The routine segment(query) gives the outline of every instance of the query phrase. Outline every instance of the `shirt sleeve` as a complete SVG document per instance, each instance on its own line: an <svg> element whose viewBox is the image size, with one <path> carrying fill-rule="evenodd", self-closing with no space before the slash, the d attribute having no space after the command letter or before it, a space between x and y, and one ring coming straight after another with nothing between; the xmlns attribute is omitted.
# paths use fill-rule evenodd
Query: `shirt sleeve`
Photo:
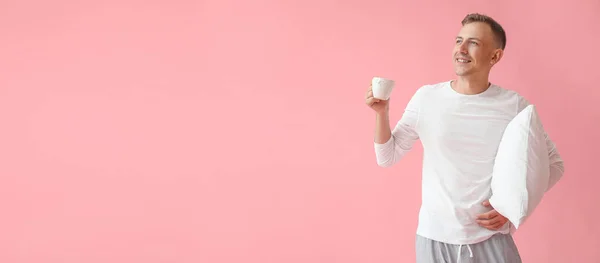
<svg viewBox="0 0 600 263"><path fill-rule="evenodd" d="M550 190L562 177L564 173L564 162L555 144L551 139L548 134L544 131L545 140L548 149L549 165L549 172L550 170L549 180L546 192ZM519 107L519 112L529 105L529 102L524 98L520 98Z"/></svg>
<svg viewBox="0 0 600 263"><path fill-rule="evenodd" d="M545 132L546 143L548 148L550 169L550 175L548 185L546 191L549 191L562 177L564 173L564 162L561 157L555 145Z"/></svg>
<svg viewBox="0 0 600 263"><path fill-rule="evenodd" d="M421 103L422 89L418 89L409 101L401 118L397 123L391 133L390 139L386 142L381 144L375 142L374 146L377 164L382 167L389 167L395 164L411 150L419 137L417 133L416 128L419 118L419 111Z"/></svg>

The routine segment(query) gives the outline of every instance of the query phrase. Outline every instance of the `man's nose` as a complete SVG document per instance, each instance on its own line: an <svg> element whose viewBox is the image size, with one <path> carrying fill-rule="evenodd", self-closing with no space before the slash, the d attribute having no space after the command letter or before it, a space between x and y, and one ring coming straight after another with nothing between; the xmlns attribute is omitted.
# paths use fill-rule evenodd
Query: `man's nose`
<svg viewBox="0 0 600 263"><path fill-rule="evenodd" d="M459 52L462 54L467 54L467 49L465 44L463 42L459 47Z"/></svg>

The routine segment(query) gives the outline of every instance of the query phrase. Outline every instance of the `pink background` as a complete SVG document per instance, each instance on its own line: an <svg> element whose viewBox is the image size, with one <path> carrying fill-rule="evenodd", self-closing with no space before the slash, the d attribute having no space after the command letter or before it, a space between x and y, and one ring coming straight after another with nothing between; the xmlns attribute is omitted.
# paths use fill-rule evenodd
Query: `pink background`
<svg viewBox="0 0 600 263"><path fill-rule="evenodd" d="M377 168L373 151L374 113L364 105L364 94L374 74L397 79L398 85L392 96L392 123L396 122L410 96L419 86L454 78L451 63L453 39L466 12L484 12L498 19L509 33L506 55L493 72L491 81L517 91L537 105L546 127L565 160L567 175L547 196L537 212L515 237L525 262L600 262L598 142L600 112L598 79L600 2L594 0L576 1L392 1L388 0L360 1L234 1L230 0L180 1L30 1L16 0L0 2L0 123L0 263L111 262L303 263L414 262L414 237L420 200L421 144L398 165L389 169Z"/></svg>

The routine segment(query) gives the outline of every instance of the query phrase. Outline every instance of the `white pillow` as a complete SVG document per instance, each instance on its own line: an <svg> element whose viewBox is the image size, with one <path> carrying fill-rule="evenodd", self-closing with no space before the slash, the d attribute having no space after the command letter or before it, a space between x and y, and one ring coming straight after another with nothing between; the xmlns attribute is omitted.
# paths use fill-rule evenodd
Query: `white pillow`
<svg viewBox="0 0 600 263"><path fill-rule="evenodd" d="M492 197L490 199L490 203L494 209L507 218L515 228L519 228L533 212L540 202L547 189L549 178L549 162L548 151L545 139L545 132L534 105L529 105L514 117L507 126L500 142L495 160L491 182ZM517 229L511 229L512 233Z"/></svg>

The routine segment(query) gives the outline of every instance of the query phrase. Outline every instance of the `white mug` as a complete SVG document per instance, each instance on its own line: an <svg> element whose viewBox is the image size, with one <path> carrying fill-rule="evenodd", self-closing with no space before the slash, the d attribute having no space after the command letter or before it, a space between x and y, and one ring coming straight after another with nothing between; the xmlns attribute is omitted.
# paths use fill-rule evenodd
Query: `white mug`
<svg viewBox="0 0 600 263"><path fill-rule="evenodd" d="M396 83L392 80L380 77L374 77L372 80L372 85L373 97L379 99L384 100L388 100L390 97L393 89Z"/></svg>

